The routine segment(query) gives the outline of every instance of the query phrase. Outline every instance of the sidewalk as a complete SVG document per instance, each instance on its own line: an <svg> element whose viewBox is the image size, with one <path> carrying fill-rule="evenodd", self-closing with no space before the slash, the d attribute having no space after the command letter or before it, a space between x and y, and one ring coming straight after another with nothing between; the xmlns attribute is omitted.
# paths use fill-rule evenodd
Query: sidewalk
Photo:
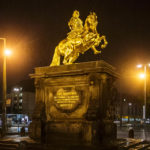
<svg viewBox="0 0 150 150"><path fill-rule="evenodd" d="M30 144L34 143L38 143L32 139L28 136L24 136L22 137L19 135L6 135L5 137L1 138L0 137L0 141L11 142L9 141L14 142L20 142L24 141L28 143L32 143Z"/></svg>
<svg viewBox="0 0 150 150"><path fill-rule="evenodd" d="M5 137L1 138L0 139L0 150L49 150L45 147L47 146L45 146L40 143L36 141L35 141L28 136L24 136L22 137L19 135L6 135Z"/></svg>
<svg viewBox="0 0 150 150"><path fill-rule="evenodd" d="M150 126L140 127L134 127L133 125L134 134L134 138L137 139L142 139L150 142ZM122 127L118 126L117 129L117 138L128 138L129 128L129 127L124 126Z"/></svg>

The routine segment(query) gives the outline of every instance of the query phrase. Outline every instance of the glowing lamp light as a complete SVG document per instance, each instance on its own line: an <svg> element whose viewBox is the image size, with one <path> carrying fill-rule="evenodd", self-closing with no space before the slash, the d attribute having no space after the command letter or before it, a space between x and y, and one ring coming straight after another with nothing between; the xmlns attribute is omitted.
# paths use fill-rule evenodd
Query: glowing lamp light
<svg viewBox="0 0 150 150"><path fill-rule="evenodd" d="M127 104L130 106L132 106L132 103Z"/></svg>
<svg viewBox="0 0 150 150"><path fill-rule="evenodd" d="M142 64L138 64L137 67L138 68L142 68Z"/></svg>
<svg viewBox="0 0 150 150"><path fill-rule="evenodd" d="M5 48L4 55L7 56L11 55L12 52L10 51L12 50L6 49Z"/></svg>
<svg viewBox="0 0 150 150"><path fill-rule="evenodd" d="M16 92L20 91L19 90L19 88L14 88L13 90Z"/></svg>
<svg viewBox="0 0 150 150"><path fill-rule="evenodd" d="M139 78L143 79L147 76L143 73L141 73L140 75L139 73Z"/></svg>

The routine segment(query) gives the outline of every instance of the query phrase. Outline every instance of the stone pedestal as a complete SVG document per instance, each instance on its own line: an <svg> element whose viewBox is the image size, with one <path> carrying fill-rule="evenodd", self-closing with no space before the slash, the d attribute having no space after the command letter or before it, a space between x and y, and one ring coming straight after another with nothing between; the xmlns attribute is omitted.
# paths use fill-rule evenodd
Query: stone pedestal
<svg viewBox="0 0 150 150"><path fill-rule="evenodd" d="M114 115L114 106L113 104L115 100L116 91L113 85L114 81L117 79L118 75L115 70L115 68L104 61L100 61L90 62L68 65L57 66L51 67L43 67L35 68L35 73L30 76L35 79L36 95L36 106L33 115L33 120L30 126L30 137L37 139L40 138L44 142L52 143L56 142L60 144L65 142L76 143L97 143L107 140L112 140L116 138L116 127L113 123Z"/></svg>

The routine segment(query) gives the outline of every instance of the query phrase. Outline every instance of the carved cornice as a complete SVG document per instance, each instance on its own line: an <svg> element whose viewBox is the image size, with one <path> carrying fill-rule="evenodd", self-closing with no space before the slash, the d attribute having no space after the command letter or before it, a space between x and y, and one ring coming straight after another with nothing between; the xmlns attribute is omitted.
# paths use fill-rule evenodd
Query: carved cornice
<svg viewBox="0 0 150 150"><path fill-rule="evenodd" d="M102 60L98 61L89 62L79 63L68 65L55 66L51 67L47 66L45 67L41 67L35 68L35 74L30 74L30 77L33 78L45 78L54 77L67 76L80 75L92 73L106 73L116 78L118 78L121 76L117 73L116 72L116 68L115 68L111 65Z"/></svg>

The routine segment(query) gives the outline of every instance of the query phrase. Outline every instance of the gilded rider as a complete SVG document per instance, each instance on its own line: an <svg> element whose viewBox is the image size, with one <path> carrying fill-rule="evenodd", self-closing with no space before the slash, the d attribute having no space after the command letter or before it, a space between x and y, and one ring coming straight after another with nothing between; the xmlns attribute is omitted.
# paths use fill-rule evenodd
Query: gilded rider
<svg viewBox="0 0 150 150"><path fill-rule="evenodd" d="M78 42L79 39L76 39L81 37L81 35L82 31L83 33L83 23L81 19L78 17L80 16L79 11L75 10L73 13L73 14L69 22L68 21L68 25L71 31L68 33L68 37L66 37L70 40L73 40L71 39L75 40L75 38Z"/></svg>

